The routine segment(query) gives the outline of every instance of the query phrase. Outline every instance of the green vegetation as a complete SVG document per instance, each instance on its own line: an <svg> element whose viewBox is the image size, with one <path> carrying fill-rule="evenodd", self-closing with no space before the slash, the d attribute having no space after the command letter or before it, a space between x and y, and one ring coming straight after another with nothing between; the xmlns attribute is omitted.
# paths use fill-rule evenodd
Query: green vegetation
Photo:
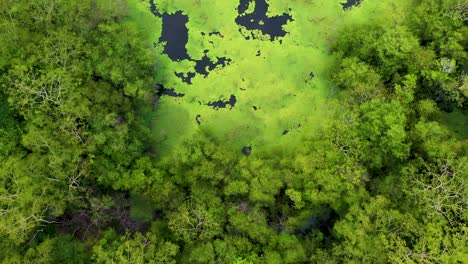
<svg viewBox="0 0 468 264"><path fill-rule="evenodd" d="M235 23L239 1L49 0L0 0L0 263L396 263L465 263L468 259L468 120L466 107L468 95L468 3L463 0L363 1L345 12L338 1L269 1L268 18L288 13L293 19L283 26L287 34L272 40L258 29L251 32ZM173 61L163 52L165 43L159 43L164 19L151 13L152 2L161 13L174 13L179 10L189 17L187 51L192 60ZM207 49L210 59L225 57L232 61L226 66L218 66L206 76L195 74L190 85L173 73L192 73ZM214 109L207 104L235 94L236 106ZM184 94L184 97L156 96L158 84ZM244 146L252 146L251 156L241 152ZM256 10L252 1L246 12Z"/></svg>

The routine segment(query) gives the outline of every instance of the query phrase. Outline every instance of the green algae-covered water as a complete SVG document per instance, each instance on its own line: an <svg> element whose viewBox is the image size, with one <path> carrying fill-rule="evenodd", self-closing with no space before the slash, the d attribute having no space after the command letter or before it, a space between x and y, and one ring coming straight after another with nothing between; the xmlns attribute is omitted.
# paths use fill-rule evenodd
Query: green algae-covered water
<svg viewBox="0 0 468 264"><path fill-rule="evenodd" d="M153 111L146 113L152 121L154 135L161 153L170 153L171 149L200 131L208 133L228 145L240 150L246 146L252 146L252 154L268 151L272 146L290 149L321 127L331 115L328 98L334 94L335 88L327 80L334 58L330 53L329 48L337 29L345 19L359 21L362 14L358 13L368 5L367 12L375 12L375 1L361 2L359 6L344 11L340 0L277 0L273 1L217 0L151 0L142 1L134 0L131 5L131 16L148 35L158 54L155 81L183 96L162 96ZM177 23L177 16L184 21Z"/></svg>

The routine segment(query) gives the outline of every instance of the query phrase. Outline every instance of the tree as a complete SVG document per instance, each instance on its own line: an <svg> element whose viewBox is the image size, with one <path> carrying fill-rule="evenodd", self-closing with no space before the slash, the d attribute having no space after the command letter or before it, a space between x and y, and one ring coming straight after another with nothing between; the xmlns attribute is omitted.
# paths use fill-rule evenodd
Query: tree
<svg viewBox="0 0 468 264"><path fill-rule="evenodd" d="M192 241L208 241L221 234L224 221L223 217L224 211L220 200L214 196L199 193L198 195L191 197L182 204L176 211L172 212L168 215L169 220L168 224L171 231L175 233L179 239L188 243Z"/></svg>
<svg viewBox="0 0 468 264"><path fill-rule="evenodd" d="M378 196L371 199L361 207L357 205L351 207L349 212L346 217L337 223L334 228L334 232L337 238L337 242L332 252L336 256L341 260L350 263L381 263L394 262L396 258L402 258L398 261L404 261L411 250L413 241L417 239L419 228L415 219L410 214L404 214L393 208L390 203L385 197Z"/></svg>
<svg viewBox="0 0 468 264"><path fill-rule="evenodd" d="M380 100L375 100L361 105L360 112L362 116L360 122L359 129L363 138L364 150L362 158L368 162L371 168L380 168L385 165L384 162L388 164L394 160L402 160L407 158L409 154L409 147L406 143L406 134L405 130L406 124L406 118L403 107L398 102L394 101L387 103Z"/></svg>
<svg viewBox="0 0 468 264"><path fill-rule="evenodd" d="M111 229L106 231L103 238L93 247L93 254L92 259L97 263L162 263L176 263L175 258L179 247L172 243L159 240L150 233L145 234L137 233L133 235L128 233L121 236L117 235L115 231Z"/></svg>
<svg viewBox="0 0 468 264"><path fill-rule="evenodd" d="M36 247L28 249L21 263L77 263L75 264L87 263L91 260L89 253L86 249L84 245L78 241L73 239L70 235L66 235L62 236L59 236L51 238L46 239Z"/></svg>
<svg viewBox="0 0 468 264"><path fill-rule="evenodd" d="M357 103L363 103L384 94L384 87L379 74L369 65L355 57L348 57L343 60L333 77L336 83L345 89L351 89L351 96L355 99Z"/></svg>
<svg viewBox="0 0 468 264"><path fill-rule="evenodd" d="M0 91L2 103L7 97L9 108L3 103L0 114L15 117L19 124L12 123L10 118L1 119L7 130L2 128L0 186L1 194L2 222L0 226L0 236L7 236L19 243L26 241L35 229L40 232L42 226L53 223L68 207L73 207L81 202L78 198L84 193L86 188L94 188L96 177L103 183L109 183L109 174L115 178L125 174L135 164L135 158L144 152L145 131L142 120L135 120L133 104L137 105L147 95L151 88L154 61L150 49L140 42L142 36L134 24L124 19L126 15L125 1L89 0L74 2L60 0L18 1L3 0L0 9L0 43L2 53L0 57ZM119 169L108 174L110 167ZM18 132L15 138L12 132ZM2 140L9 140L8 145Z"/></svg>

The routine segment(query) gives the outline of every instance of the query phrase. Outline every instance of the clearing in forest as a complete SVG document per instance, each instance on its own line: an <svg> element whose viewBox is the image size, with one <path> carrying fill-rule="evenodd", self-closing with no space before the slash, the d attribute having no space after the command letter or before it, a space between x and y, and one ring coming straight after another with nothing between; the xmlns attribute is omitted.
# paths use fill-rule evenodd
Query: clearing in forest
<svg viewBox="0 0 468 264"><path fill-rule="evenodd" d="M155 0L135 1L131 5L132 18L149 34L151 42L158 54L155 82L163 85L159 91L160 97L154 110L148 113L153 121L154 135L159 143L161 152L166 152L186 138L201 130L247 154L264 151L273 146L293 146L312 133L326 121L330 114L327 98L334 94L334 89L327 80L334 59L329 50L335 31L348 14L358 12L360 8L349 8L353 5L364 5L365 1L353 1L343 4L343 0L270 1L266 0L232 0L228 1L208 0L187 1Z"/></svg>

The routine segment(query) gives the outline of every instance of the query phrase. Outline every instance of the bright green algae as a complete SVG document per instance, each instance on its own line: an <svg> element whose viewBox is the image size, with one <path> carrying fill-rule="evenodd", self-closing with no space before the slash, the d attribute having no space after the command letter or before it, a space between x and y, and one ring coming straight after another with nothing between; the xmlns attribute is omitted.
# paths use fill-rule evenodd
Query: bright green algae
<svg viewBox="0 0 468 264"><path fill-rule="evenodd" d="M257 39L248 40L239 31L239 27L235 21L239 1L223 1L209 0L185 1L155 0L158 10L162 13L173 13L181 9L188 18L189 39L186 46L189 56L195 60L202 59L205 50L209 50L208 55L215 62L217 57L226 57L232 60L228 66L219 66L206 77L198 74L193 78L191 85L183 82L173 72L194 72L195 62L186 60L177 62L171 61L167 55L163 54L164 42L155 47L159 55L157 59L156 82L186 95L178 98L165 96L161 98L154 112L147 113L153 121L153 132L162 153L168 153L173 147L200 130L209 134L239 150L244 146L251 145L254 153L280 146L284 149L292 149L306 137L314 133L329 118L331 113L327 98L334 94L334 88L328 81L328 75L334 59L330 54L329 47L333 39L333 34L346 17L339 0L302 1L267 1L269 5L268 17L287 13L294 18L283 27L289 33L284 37L269 41L269 36L262 35L259 31L255 32ZM149 43L158 42L162 29L162 19L150 13L149 2L134 0L132 4L132 15L145 31L151 34ZM216 110L205 104L219 100L227 100L233 94L237 99L236 106ZM213 35L209 36L208 32L220 32L223 36ZM201 126L196 123L196 115L200 115ZM360 8L347 13L359 12ZM311 71L315 77L310 79ZM253 11L253 4L248 8ZM288 130L287 134L283 135L284 130Z"/></svg>

